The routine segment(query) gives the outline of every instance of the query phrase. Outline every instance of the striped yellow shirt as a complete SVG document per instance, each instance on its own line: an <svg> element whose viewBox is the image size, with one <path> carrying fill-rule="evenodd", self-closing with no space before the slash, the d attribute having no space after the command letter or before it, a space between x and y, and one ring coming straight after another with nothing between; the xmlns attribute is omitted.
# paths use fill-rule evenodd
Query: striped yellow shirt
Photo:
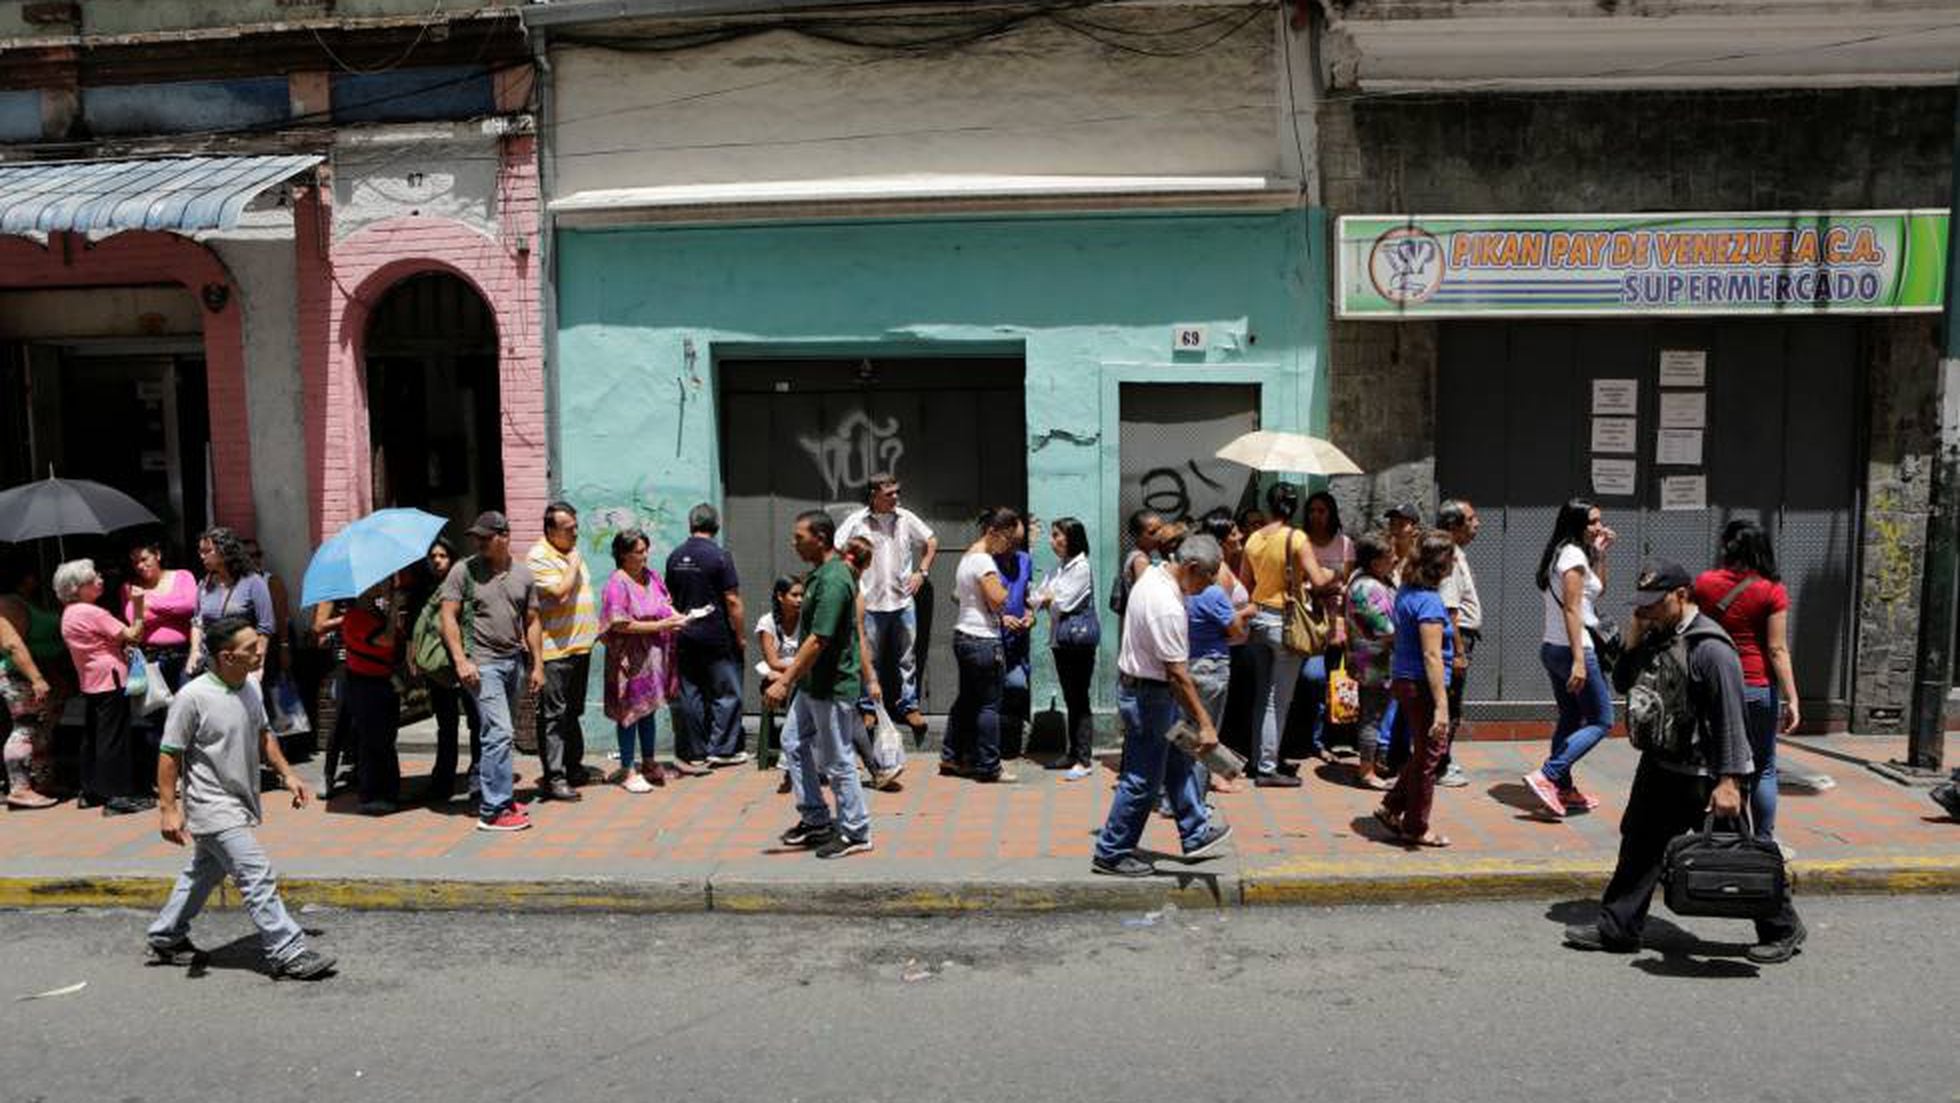
<svg viewBox="0 0 1960 1103"><path fill-rule="evenodd" d="M598 626L589 575L582 561L575 568L569 557L541 538L529 551L526 564L534 577L543 638L543 660L549 661L591 652L598 635ZM547 590L561 585L568 572L576 569L579 576L573 594L563 599L553 599Z"/></svg>

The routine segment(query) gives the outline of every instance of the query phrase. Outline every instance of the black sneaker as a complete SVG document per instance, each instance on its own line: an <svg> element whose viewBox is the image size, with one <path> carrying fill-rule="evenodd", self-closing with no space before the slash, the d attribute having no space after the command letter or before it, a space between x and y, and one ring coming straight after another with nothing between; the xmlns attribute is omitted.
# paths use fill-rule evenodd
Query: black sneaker
<svg viewBox="0 0 1960 1103"><path fill-rule="evenodd" d="M1202 861L1217 856L1232 835L1232 828L1228 825L1213 824L1208 826L1205 832L1196 843L1185 850L1182 856L1186 862Z"/></svg>
<svg viewBox="0 0 1960 1103"><path fill-rule="evenodd" d="M1566 926L1564 934L1564 945L1578 950L1619 954L1629 954L1639 951L1639 942L1608 941L1603 935L1596 924L1574 924Z"/></svg>
<svg viewBox="0 0 1960 1103"><path fill-rule="evenodd" d="M116 816L139 813L153 810L156 806L156 799L149 797L115 797L108 800L102 805L102 816Z"/></svg>
<svg viewBox="0 0 1960 1103"><path fill-rule="evenodd" d="M183 936L168 944L162 945L151 943L148 947L148 963L152 965L173 966L189 966L203 952L193 945L188 936Z"/></svg>
<svg viewBox="0 0 1960 1103"><path fill-rule="evenodd" d="M1097 874L1132 878L1152 876L1157 872L1154 865L1137 857L1133 854L1127 854L1114 859L1106 859L1099 857L1092 857L1092 872Z"/></svg>
<svg viewBox="0 0 1960 1103"><path fill-rule="evenodd" d="M779 841L786 846L802 848L817 847L829 842L834 832L830 824L811 825L800 822L779 836Z"/></svg>
<svg viewBox="0 0 1960 1103"><path fill-rule="evenodd" d="M1960 820L1960 785L1950 781L1934 787L1930 793L1930 798L1951 817Z"/></svg>
<svg viewBox="0 0 1960 1103"><path fill-rule="evenodd" d="M274 979L317 980L329 975L335 969L336 959L308 948L294 957L274 965L272 972Z"/></svg>
<svg viewBox="0 0 1960 1103"><path fill-rule="evenodd" d="M820 859L834 859L871 851L873 846L869 839L852 839L840 834L835 834L816 848L815 856Z"/></svg>
<svg viewBox="0 0 1960 1103"><path fill-rule="evenodd" d="M1295 774L1291 775L1283 773L1259 774L1254 779L1254 786L1260 788L1297 788L1303 785L1302 779Z"/></svg>
<svg viewBox="0 0 1960 1103"><path fill-rule="evenodd" d="M1782 938L1753 945L1747 950L1745 955L1749 961L1759 964L1773 964L1786 962L1796 955L1800 946L1807 939L1807 930L1799 919L1789 934Z"/></svg>

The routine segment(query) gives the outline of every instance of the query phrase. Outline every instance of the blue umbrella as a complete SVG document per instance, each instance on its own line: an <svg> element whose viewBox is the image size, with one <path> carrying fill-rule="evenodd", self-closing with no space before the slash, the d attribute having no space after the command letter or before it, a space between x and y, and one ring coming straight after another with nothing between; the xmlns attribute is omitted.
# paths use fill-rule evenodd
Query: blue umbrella
<svg viewBox="0 0 1960 1103"><path fill-rule="evenodd" d="M354 597L403 568L423 559L446 523L445 519L410 507L381 510L348 525L317 549L303 576L301 606Z"/></svg>

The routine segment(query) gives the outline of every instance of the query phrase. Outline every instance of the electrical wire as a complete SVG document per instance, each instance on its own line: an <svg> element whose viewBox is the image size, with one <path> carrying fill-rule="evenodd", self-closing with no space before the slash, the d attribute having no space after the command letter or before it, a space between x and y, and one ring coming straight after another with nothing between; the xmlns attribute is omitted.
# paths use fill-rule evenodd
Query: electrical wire
<svg viewBox="0 0 1960 1103"><path fill-rule="evenodd" d="M421 44L434 24L435 18L442 10L445 0L435 0L434 5L422 20L415 37L397 58L379 67L365 69L353 66L340 57L330 46L315 25L308 23L308 28L315 42L334 64L346 73L357 75L376 75L388 72L404 64Z"/></svg>

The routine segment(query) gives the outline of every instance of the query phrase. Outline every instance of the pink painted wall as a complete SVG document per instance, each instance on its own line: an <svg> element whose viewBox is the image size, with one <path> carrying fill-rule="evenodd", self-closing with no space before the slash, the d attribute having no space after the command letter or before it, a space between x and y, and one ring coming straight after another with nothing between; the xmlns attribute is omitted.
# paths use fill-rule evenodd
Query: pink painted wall
<svg viewBox="0 0 1960 1103"><path fill-rule="evenodd" d="M505 509L521 532L542 512L549 491L538 258L539 200L534 138L522 136L503 139L497 185L498 235L494 238L462 223L440 218L398 217L373 224L334 242L330 188L304 188L295 211L300 337L314 540L318 540L373 509L363 342L370 310L395 283L420 272L445 271L467 281L483 297L495 318L500 349L499 382Z"/></svg>
<svg viewBox="0 0 1960 1103"><path fill-rule="evenodd" d="M173 233L131 230L92 243L77 234L52 234L46 247L22 237L0 236L0 289L70 288L172 283L183 287L201 303L215 494L211 512L218 523L255 536L256 515L253 501L241 305L229 272L216 255L202 245ZM227 299L215 312L204 303L206 288L222 290Z"/></svg>

